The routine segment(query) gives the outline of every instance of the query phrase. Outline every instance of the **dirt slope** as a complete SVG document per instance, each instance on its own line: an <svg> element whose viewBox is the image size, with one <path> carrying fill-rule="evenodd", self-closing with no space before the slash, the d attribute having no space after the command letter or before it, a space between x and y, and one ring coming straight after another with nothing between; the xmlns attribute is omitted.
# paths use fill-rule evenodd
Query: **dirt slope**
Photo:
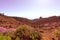
<svg viewBox="0 0 60 40"><path fill-rule="evenodd" d="M35 19L31 20L26 18L19 17L7 16L3 14L0 14L0 26L9 27L16 27L20 25L26 24L30 26L35 27L47 26L54 25L54 26L59 25L60 25L60 16L54 16L46 18L44 18L40 17L39 19ZM58 24L57 25L57 23L58 23Z"/></svg>

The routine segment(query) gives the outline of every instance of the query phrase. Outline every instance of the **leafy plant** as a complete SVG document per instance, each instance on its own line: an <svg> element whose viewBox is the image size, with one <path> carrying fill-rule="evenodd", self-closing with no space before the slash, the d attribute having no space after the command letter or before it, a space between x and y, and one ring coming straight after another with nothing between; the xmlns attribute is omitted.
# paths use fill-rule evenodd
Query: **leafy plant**
<svg viewBox="0 0 60 40"><path fill-rule="evenodd" d="M18 37L14 40L20 40L20 38Z"/></svg>
<svg viewBox="0 0 60 40"><path fill-rule="evenodd" d="M35 29L31 27L26 25L23 25L21 26L17 29L15 33L17 37L18 36L21 40L22 38L28 40L30 39L33 40L37 40L41 38L41 36L40 32L36 31Z"/></svg>
<svg viewBox="0 0 60 40"><path fill-rule="evenodd" d="M60 29L57 29L54 33L55 36L59 38L57 39L60 40Z"/></svg>

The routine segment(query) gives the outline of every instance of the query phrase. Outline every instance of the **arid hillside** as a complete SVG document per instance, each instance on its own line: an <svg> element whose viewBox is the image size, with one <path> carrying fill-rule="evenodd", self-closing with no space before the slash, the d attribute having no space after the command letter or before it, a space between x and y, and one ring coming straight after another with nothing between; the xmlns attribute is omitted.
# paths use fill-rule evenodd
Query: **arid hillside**
<svg viewBox="0 0 60 40"><path fill-rule="evenodd" d="M13 28L11 27L15 28L22 24L24 23L20 22L9 16L3 15L5 14L0 14L0 27Z"/></svg>
<svg viewBox="0 0 60 40"><path fill-rule="evenodd" d="M55 29L55 27L60 26L60 16L51 16L53 17L43 18L42 17L35 19L31 20L26 18L18 17L13 17L14 19L18 21L28 25L35 28L45 27L48 28L46 27L54 28L52 27L53 25Z"/></svg>
<svg viewBox="0 0 60 40"><path fill-rule="evenodd" d="M5 27L10 28L11 27L15 28L19 26L19 25L23 25L26 24L33 27L40 27L43 26L41 27L53 26L59 26L60 24L60 16L54 16L46 18L42 18L42 17L35 19L31 20L26 18L18 17L9 16L2 14L0 14L0 25L1 27Z"/></svg>
<svg viewBox="0 0 60 40"><path fill-rule="evenodd" d="M15 31L16 32L16 35L14 34L15 36L18 36L21 40L24 40L25 39L25 40L30 40L31 39L31 40L34 39L35 40L37 39L37 40L60 40L60 16L52 16L53 17L43 18L43 17L41 17L36 19L32 19L32 20L31 19L23 18L23 17L14 17L14 16L8 16L8 15L0 14L0 31L5 32L5 31L8 31L9 34L10 30L14 30L12 32ZM31 35L30 35L30 31L32 34L35 34L35 35L33 35L33 37L32 38L30 38ZM12 40L14 39L15 40L15 37L11 36ZM20 32L23 32L22 34L23 34L24 36L20 35ZM35 34L35 31L37 34ZM35 37L35 35L38 35ZM32 31L32 30L34 30ZM24 32L26 32L24 33ZM26 36L26 35L28 35ZM20 28L20 29L19 29ZM21 29L22 28L22 29ZM3 30L4 29L4 30ZM9 31L8 31L9 30ZM37 32L36 31L37 31ZM19 34L18 33L19 33ZM12 35L12 34L11 34ZM41 34L41 35L40 34ZM19 35L19 36L18 36ZM40 35L40 36L39 35ZM21 37L21 38L20 37ZM34 37L34 38L33 38ZM37 37L37 38L36 38Z"/></svg>

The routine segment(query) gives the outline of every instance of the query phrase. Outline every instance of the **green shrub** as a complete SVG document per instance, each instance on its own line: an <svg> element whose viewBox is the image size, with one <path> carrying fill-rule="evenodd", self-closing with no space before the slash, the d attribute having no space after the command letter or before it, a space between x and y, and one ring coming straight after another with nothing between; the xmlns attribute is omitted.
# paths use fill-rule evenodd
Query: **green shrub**
<svg viewBox="0 0 60 40"><path fill-rule="evenodd" d="M10 40L12 39L8 36L2 35L0 33L0 40Z"/></svg>
<svg viewBox="0 0 60 40"><path fill-rule="evenodd" d="M20 38L18 37L14 40L20 40Z"/></svg>
<svg viewBox="0 0 60 40"><path fill-rule="evenodd" d="M3 34L4 33L0 32L0 40L3 40Z"/></svg>
<svg viewBox="0 0 60 40"><path fill-rule="evenodd" d="M57 39L60 40L60 29L57 29L54 33L55 36L59 38Z"/></svg>
<svg viewBox="0 0 60 40"><path fill-rule="evenodd" d="M15 35L19 37L21 40L22 38L28 40L30 39L33 40L37 40L41 38L41 36L40 32L36 31L35 29L31 27L26 25L23 25L21 26L16 30Z"/></svg>
<svg viewBox="0 0 60 40"><path fill-rule="evenodd" d="M60 36L60 30L58 28L54 33L54 35L58 36L59 34Z"/></svg>
<svg viewBox="0 0 60 40"><path fill-rule="evenodd" d="M0 35L0 40L11 40L11 37L3 35L1 37Z"/></svg>

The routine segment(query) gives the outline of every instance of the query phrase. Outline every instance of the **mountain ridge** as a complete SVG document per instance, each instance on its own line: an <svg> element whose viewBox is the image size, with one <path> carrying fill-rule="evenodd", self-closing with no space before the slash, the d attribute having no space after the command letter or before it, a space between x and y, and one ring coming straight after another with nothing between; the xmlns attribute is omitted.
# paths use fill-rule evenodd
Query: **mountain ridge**
<svg viewBox="0 0 60 40"><path fill-rule="evenodd" d="M11 27L15 28L19 26L20 25L24 25L25 24L30 26L35 27L41 26L47 24L56 23L60 23L60 16L52 16L47 18L39 17L41 18L31 20L26 18L20 17L7 16L3 14L0 14L0 26L3 27L1 26L9 28L11 28ZM59 25L60 25L60 24L59 24Z"/></svg>

